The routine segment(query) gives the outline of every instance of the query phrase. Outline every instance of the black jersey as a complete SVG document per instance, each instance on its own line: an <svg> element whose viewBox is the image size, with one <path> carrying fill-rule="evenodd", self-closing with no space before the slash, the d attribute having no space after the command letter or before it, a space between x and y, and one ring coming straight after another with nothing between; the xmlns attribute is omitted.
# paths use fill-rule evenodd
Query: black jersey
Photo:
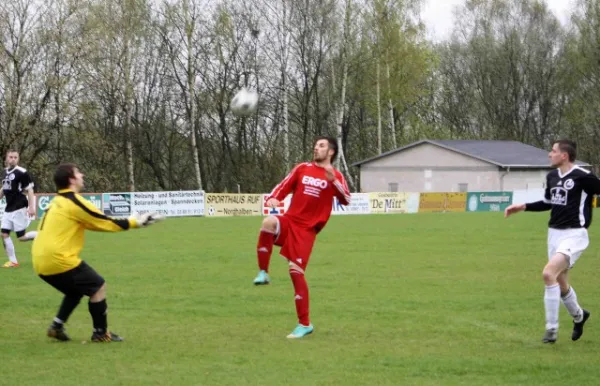
<svg viewBox="0 0 600 386"><path fill-rule="evenodd" d="M28 200L25 194L25 190L33 189L33 183L31 178L26 169L19 166L16 166L11 169L7 168L3 170L2 177L2 187L3 193L6 199L6 205L5 212L11 212L28 207Z"/></svg>
<svg viewBox="0 0 600 386"><path fill-rule="evenodd" d="M600 180L591 172L578 166L574 166L571 170L562 175L559 169L552 170L547 176L544 200L526 205L526 210L532 211L551 210L551 214L548 227L557 229L580 228L589 228L592 218L592 204L593 196L600 193Z"/></svg>

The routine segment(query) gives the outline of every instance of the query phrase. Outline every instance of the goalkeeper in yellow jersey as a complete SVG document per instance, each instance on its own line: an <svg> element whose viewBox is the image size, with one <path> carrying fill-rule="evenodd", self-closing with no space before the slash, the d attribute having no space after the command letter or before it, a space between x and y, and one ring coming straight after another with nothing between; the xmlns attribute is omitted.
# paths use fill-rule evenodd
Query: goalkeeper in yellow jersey
<svg viewBox="0 0 600 386"><path fill-rule="evenodd" d="M123 338L109 331L107 325L107 310L105 280L95 270L79 257L84 244L84 230L115 232L148 226L164 218L154 213L135 215L127 219L117 219L106 216L92 204L78 194L84 187L84 176L75 164L61 164L55 170L54 181L59 193L51 202L40 223L32 248L33 268L40 278L62 293L64 297L58 312L47 332L47 336L63 341L70 340L65 331L64 325L84 295L89 297L89 310L93 323L92 342L101 342L122 341Z"/></svg>

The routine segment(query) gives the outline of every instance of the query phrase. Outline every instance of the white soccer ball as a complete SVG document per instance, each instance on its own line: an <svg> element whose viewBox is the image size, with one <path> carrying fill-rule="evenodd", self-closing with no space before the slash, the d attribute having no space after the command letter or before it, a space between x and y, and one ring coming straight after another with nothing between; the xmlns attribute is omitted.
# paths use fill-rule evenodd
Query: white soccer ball
<svg viewBox="0 0 600 386"><path fill-rule="evenodd" d="M231 107L232 111L235 115L242 116L247 116L255 112L257 108L258 102L258 93L254 91L248 90L243 88L235 94L231 102Z"/></svg>

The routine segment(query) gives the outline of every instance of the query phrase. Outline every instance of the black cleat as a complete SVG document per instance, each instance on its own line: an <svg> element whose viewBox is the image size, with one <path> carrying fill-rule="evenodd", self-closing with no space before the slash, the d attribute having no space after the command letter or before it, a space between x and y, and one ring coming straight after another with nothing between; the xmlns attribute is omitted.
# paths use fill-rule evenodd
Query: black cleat
<svg viewBox="0 0 600 386"><path fill-rule="evenodd" d="M69 341L70 339L68 335L67 335L64 327L62 327L50 326L47 331L47 336L53 338L54 338L60 341Z"/></svg>
<svg viewBox="0 0 600 386"><path fill-rule="evenodd" d="M557 339L557 330L555 329L549 329L548 331L547 329L542 340L543 343L555 343Z"/></svg>
<svg viewBox="0 0 600 386"><path fill-rule="evenodd" d="M124 338L116 334L109 331L104 332L106 333L99 333L95 332L92 334L91 341L94 342L120 342L124 341Z"/></svg>
<svg viewBox="0 0 600 386"><path fill-rule="evenodd" d="M577 340L582 336L583 332L583 328L585 323L588 319L590 316L590 312L586 311L588 310L583 310L583 317L581 321L582 322L573 322L574 326L573 325L572 340L575 341Z"/></svg>

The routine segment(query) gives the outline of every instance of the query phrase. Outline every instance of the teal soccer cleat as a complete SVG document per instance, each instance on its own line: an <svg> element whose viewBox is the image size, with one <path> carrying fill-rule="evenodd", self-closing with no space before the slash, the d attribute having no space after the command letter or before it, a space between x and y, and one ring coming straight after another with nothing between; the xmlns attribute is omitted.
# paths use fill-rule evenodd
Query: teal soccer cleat
<svg viewBox="0 0 600 386"><path fill-rule="evenodd" d="M313 325L311 323L309 326L305 326L300 324L298 324L291 334L287 335L287 338L292 339L298 339L303 337L312 333L314 329Z"/></svg>
<svg viewBox="0 0 600 386"><path fill-rule="evenodd" d="M254 285L266 285L270 283L270 278L266 271L262 270L261 270L253 281Z"/></svg>

